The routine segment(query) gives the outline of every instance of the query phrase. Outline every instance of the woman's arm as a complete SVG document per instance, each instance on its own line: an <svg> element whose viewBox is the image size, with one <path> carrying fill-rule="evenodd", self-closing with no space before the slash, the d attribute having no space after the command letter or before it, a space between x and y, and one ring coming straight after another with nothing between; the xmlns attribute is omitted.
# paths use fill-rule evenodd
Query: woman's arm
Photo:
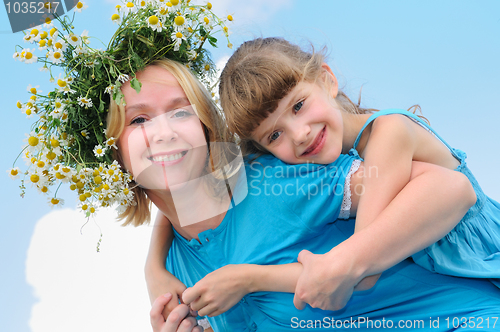
<svg viewBox="0 0 500 332"><path fill-rule="evenodd" d="M210 273L192 287L186 289L183 294L182 299L185 303L190 305L191 309L197 311L200 316L216 316L221 314L230 309L246 295L250 293L262 291L285 292L293 293L295 289L298 278L302 270L302 266L298 263L291 263L280 265L264 265L246 264L228 265Z"/></svg>
<svg viewBox="0 0 500 332"><path fill-rule="evenodd" d="M306 302L320 309L337 310L345 306L357 284L364 278L384 271L414 253L435 242L452 229L475 202L475 193L466 175L434 165L420 162L413 162L410 181L375 219L329 252L323 255L315 255L305 251L301 252L299 259L303 266L303 271L298 280L294 301L297 308L303 308Z"/></svg>
<svg viewBox="0 0 500 332"><path fill-rule="evenodd" d="M165 307L164 316L167 317L170 312L178 305L182 292L186 289L185 285L169 272L166 270L165 261L173 239L173 234L172 227L168 219L159 210L153 228L148 255L146 260L145 269L145 276L149 295L151 303L163 294L170 293L173 295L172 300L168 302Z"/></svg>

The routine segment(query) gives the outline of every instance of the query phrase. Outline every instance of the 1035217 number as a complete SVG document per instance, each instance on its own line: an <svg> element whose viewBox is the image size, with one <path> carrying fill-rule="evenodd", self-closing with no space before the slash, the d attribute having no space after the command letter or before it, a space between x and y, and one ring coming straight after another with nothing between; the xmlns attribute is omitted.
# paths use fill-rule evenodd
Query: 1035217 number
<svg viewBox="0 0 500 332"><path fill-rule="evenodd" d="M6 2L5 4L8 14L14 13L17 14L21 13L24 14L30 13L31 14L40 13L38 14L49 13L56 13L58 7L61 2Z"/></svg>

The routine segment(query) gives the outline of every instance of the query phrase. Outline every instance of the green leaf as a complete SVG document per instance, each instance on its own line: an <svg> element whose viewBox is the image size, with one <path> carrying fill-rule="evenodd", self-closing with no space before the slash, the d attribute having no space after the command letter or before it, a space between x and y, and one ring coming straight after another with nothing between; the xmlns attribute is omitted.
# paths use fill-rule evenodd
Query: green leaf
<svg viewBox="0 0 500 332"><path fill-rule="evenodd" d="M137 80L138 79L134 77L131 81L131 87L135 89L137 93L140 93L142 84Z"/></svg>

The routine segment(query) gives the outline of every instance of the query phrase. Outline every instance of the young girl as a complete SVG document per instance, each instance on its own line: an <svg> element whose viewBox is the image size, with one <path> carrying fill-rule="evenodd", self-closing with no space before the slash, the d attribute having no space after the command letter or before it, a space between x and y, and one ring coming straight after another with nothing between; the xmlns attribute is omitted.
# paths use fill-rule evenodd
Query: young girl
<svg viewBox="0 0 500 332"><path fill-rule="evenodd" d="M391 110L379 111L361 108L350 101L346 95L339 90L336 78L320 53L310 54L282 39L276 38L258 39L244 43L230 58L221 76L220 93L221 101L230 129L240 137L246 153L271 154L289 164L312 163L327 164L333 162L342 154L349 154L364 160L363 188L357 211L350 211L349 192L342 207L345 218L356 213L356 232L368 226L408 182L412 161L422 161L438 165L465 174L473 185L477 200L455 228L441 240L412 256L417 263L431 271L454 276L488 278L500 288L500 208L500 204L485 195L465 163L466 153L451 147L432 130L422 118L404 110ZM314 296L303 290L316 281L310 280L299 280L296 292L309 302L314 301Z"/></svg>

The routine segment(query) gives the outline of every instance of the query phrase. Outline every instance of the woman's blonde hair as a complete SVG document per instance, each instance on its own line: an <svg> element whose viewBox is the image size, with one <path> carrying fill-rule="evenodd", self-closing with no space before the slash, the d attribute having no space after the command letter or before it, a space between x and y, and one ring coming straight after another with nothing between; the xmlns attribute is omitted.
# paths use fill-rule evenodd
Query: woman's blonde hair
<svg viewBox="0 0 500 332"><path fill-rule="evenodd" d="M229 129L239 137L242 151L246 154L265 154L270 153L251 138L252 133L264 119L277 109L279 101L283 98L301 81L312 82L317 82L325 71L322 66L325 61L326 48L318 52L305 52L300 47L289 42L282 38L270 37L272 38L259 38L243 43L230 58L222 72L220 79L219 92L221 103ZM379 110L360 107L360 101L356 104L349 99L346 94L339 90L335 100L344 111L355 114L371 113ZM326 90L331 82L327 79L324 83ZM416 110L419 106L413 106Z"/></svg>
<svg viewBox="0 0 500 332"><path fill-rule="evenodd" d="M226 181L236 178L239 165L231 167L230 163L237 153L234 135L228 131L222 114L213 101L211 95L185 65L168 59L162 59L154 62L147 66L156 66L167 70L174 76L185 93L191 105L195 105L195 110L203 126L209 154L207 162L206 173L212 174L213 183L207 183L207 188L216 197L227 191L229 186ZM124 225L132 224L136 226L150 222L150 213L151 201L147 196L145 190L133 183L133 187L135 204L129 206L117 217L121 220L125 219ZM112 99L107 119L107 137L119 138L125 126L125 106L116 104ZM113 157L123 166L122 160L118 150ZM209 144L211 143L222 143L220 144Z"/></svg>

